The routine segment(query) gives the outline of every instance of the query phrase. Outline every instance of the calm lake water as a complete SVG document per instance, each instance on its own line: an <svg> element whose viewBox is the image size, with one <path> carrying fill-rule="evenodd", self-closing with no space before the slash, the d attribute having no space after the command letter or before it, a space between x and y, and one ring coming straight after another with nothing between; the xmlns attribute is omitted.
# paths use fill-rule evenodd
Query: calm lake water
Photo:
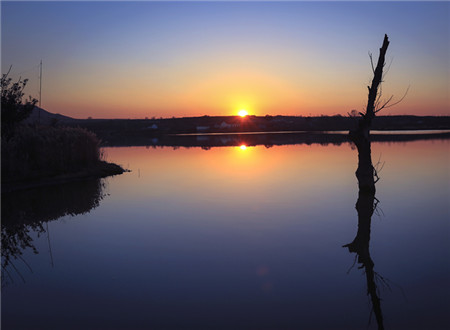
<svg viewBox="0 0 450 330"><path fill-rule="evenodd" d="M377 325L368 291L368 281L356 255L342 246L353 241L358 229L358 214L355 208L358 192L356 176L357 153L347 142L339 145L306 144L275 146L196 148L179 148L125 147L104 149L108 160L122 165L132 171L119 176L2 196L2 329L377 329ZM411 142L372 144L372 158L381 170L376 195L379 202L371 220L370 252L385 329L448 329L450 304L450 140L428 140Z"/></svg>

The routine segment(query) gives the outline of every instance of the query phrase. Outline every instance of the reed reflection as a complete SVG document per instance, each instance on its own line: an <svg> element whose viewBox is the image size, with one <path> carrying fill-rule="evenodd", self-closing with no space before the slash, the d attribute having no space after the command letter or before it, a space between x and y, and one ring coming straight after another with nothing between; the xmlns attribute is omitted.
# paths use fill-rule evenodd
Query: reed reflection
<svg viewBox="0 0 450 330"><path fill-rule="evenodd" d="M48 229L48 222L57 220L64 216L69 215L73 216L87 213L98 206L105 195L105 184L103 180L96 179L51 186L2 194L2 203L1 207L2 217L1 229L2 287L18 278L25 281L20 269L24 266L31 271L31 268L23 257L25 250L29 249L35 254L39 254L33 242L33 237L47 234L50 255L52 264L50 235Z"/></svg>

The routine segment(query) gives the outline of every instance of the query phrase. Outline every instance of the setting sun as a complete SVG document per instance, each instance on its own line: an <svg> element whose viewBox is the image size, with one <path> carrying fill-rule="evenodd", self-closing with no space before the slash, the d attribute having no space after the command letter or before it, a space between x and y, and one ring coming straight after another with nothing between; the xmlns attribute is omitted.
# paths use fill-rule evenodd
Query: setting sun
<svg viewBox="0 0 450 330"><path fill-rule="evenodd" d="M248 115L248 111L247 111L243 109L239 111L238 114L238 115L242 117L246 117Z"/></svg>

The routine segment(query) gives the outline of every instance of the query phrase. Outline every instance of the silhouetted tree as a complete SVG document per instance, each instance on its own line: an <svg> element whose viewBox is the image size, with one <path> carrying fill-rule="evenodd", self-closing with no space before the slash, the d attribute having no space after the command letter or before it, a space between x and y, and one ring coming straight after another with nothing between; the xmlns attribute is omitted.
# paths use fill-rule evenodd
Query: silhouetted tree
<svg viewBox="0 0 450 330"><path fill-rule="evenodd" d="M372 164L371 157L370 134L371 125L376 113L386 106L391 101L392 97L382 106L377 108L380 103L381 93L379 93L379 87L382 81L383 73L383 68L385 64L385 56L389 43L388 37L386 34L380 51L377 65L375 69L373 69L374 75L371 86L368 86L369 93L368 97L368 101L365 113L360 113L361 117L359 120L357 128L350 131L350 137L357 147L358 153L358 167L356 173L360 190L371 191L375 192L375 182L376 172Z"/></svg>
<svg viewBox="0 0 450 330"><path fill-rule="evenodd" d="M2 138L9 137L12 135L16 126L30 115L36 104L38 101L30 96L28 100L23 101L24 93L24 89L29 79L22 80L21 78L16 82L14 84L9 76L10 68L6 74L2 74L1 81L1 120Z"/></svg>
<svg viewBox="0 0 450 330"><path fill-rule="evenodd" d="M354 109L352 110L348 113L349 118L350 117L358 117L360 113L355 109Z"/></svg>

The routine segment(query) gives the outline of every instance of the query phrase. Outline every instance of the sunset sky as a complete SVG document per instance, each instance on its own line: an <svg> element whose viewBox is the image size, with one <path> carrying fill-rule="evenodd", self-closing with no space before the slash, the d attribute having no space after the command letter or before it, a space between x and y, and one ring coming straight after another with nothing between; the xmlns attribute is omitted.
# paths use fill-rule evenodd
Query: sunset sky
<svg viewBox="0 0 450 330"><path fill-rule="evenodd" d="M242 108L255 115L345 115L353 109L363 111L367 98L367 88L372 76L368 52L372 52L376 61L385 32L391 41L387 54L387 66L391 64L383 88L386 98L393 94L398 100L410 85L409 93L402 103L386 110L384 114L445 115L450 113L450 2L153 2L144 1L136 2L9 2L1 1L1 67L4 74L12 64L11 76L31 79L25 91L35 97L39 95L39 61L43 61L42 107L49 111L77 118L130 118L215 115L236 115Z"/></svg>

